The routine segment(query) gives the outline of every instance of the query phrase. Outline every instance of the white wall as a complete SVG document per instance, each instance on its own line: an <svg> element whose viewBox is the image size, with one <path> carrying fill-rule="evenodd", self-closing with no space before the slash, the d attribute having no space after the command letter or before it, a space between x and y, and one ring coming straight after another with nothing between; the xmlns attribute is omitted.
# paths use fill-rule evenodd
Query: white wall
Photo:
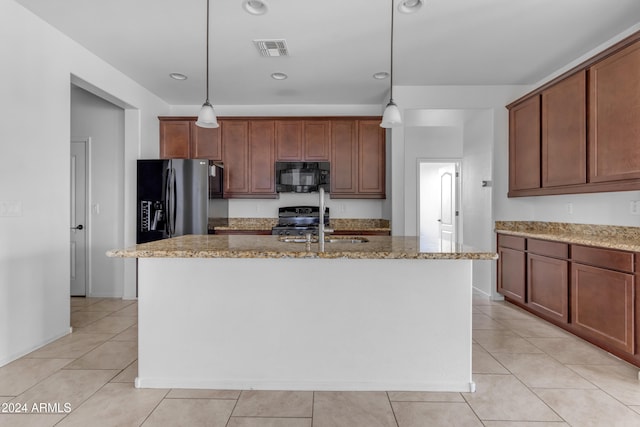
<svg viewBox="0 0 640 427"><path fill-rule="evenodd" d="M90 139L90 187L87 201L88 209L87 233L90 253L88 258L89 276L85 295L93 297L123 297L123 273L124 261L120 258L111 258L104 256L107 250L124 246L124 176L123 172L124 162L124 110L76 86L71 86L71 140Z"/></svg>
<svg viewBox="0 0 640 427"><path fill-rule="evenodd" d="M0 206L13 205L12 216L0 216L0 366L48 342L69 332L69 236L70 200L69 193L70 171L69 165L70 123L70 82L73 75L120 100L131 108L125 114L125 150L124 179L128 186L125 190L125 216L131 208L131 194L135 195L135 159L139 153L157 153L158 129L156 116L168 113L168 105L121 73L35 16L12 0L0 0L0 56L3 60L3 77L0 81L2 100L0 107ZM124 240L136 241L131 229Z"/></svg>
<svg viewBox="0 0 640 427"><path fill-rule="evenodd" d="M299 194L291 193L281 193L278 199L229 199L229 216L236 218L278 218L278 208L285 206L306 205L317 206L319 202L318 193ZM326 205L330 209L330 218L383 218L382 207L382 200L331 199L329 192L325 196Z"/></svg>
<svg viewBox="0 0 640 427"><path fill-rule="evenodd" d="M474 247L491 249L494 241L492 207L493 190L492 183L492 165L494 132L493 127L493 110L466 110L463 125L463 133L462 192L461 208L463 220L464 243ZM476 290L486 295L491 295L495 294L493 283L494 270L492 262L474 262L472 266L473 272L473 285ZM488 181L488 185L483 187L482 181Z"/></svg>

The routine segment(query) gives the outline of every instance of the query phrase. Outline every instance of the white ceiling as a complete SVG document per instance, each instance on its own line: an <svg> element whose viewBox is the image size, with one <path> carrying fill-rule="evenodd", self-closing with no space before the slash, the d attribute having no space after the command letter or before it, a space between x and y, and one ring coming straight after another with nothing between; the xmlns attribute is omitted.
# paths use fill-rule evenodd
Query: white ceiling
<svg viewBox="0 0 640 427"><path fill-rule="evenodd" d="M242 0L211 0L211 100L214 105L296 104L384 104L390 80L374 80L372 74L389 70L391 0L265 0L270 12L261 16L250 15L241 8ZM477 85L532 84L625 30L640 22L640 0L426 0L424 6L414 15L395 13L394 85ZM172 105L198 105L205 99L205 68L206 0L15 0ZM291 57L262 58L251 41L258 38L286 38ZM171 71L187 74L187 81L176 81L169 78ZM272 80L272 72L284 72L290 77L282 81Z"/></svg>

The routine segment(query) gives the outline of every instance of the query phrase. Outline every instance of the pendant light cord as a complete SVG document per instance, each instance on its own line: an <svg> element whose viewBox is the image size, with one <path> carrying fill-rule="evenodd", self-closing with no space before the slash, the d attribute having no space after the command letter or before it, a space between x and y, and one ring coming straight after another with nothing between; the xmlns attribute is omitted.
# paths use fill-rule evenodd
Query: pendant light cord
<svg viewBox="0 0 640 427"><path fill-rule="evenodd" d="M206 102L209 102L209 8L210 0L207 0L207 4L206 33L206 94Z"/></svg>
<svg viewBox="0 0 640 427"><path fill-rule="evenodd" d="M393 59L394 37L394 0L391 0L391 36L390 41L391 39L390 60L390 99L393 100Z"/></svg>

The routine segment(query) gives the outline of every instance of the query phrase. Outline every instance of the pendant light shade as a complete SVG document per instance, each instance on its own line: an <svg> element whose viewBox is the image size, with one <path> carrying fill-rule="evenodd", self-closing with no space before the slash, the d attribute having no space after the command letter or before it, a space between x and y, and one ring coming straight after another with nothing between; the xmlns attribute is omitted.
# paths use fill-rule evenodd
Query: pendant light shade
<svg viewBox="0 0 640 427"><path fill-rule="evenodd" d="M402 125L402 120L399 108L393 100L393 47L394 25L394 0L391 0L391 34L390 41L391 39L390 60L390 99L384 111L382 121L380 127L387 128L397 127Z"/></svg>
<svg viewBox="0 0 640 427"><path fill-rule="evenodd" d="M205 128L215 128L219 127L216 115L212 105L209 101L209 4L210 0L207 0L206 25L206 99L199 113L196 123L197 126Z"/></svg>
<svg viewBox="0 0 640 427"><path fill-rule="evenodd" d="M196 122L196 126L207 128L215 128L219 127L216 115L213 107L207 99L201 109L198 115L198 118Z"/></svg>
<svg viewBox="0 0 640 427"><path fill-rule="evenodd" d="M400 111L396 103L391 98L384 111L382 119L381 127L385 128L389 128L398 126L402 125L402 121Z"/></svg>

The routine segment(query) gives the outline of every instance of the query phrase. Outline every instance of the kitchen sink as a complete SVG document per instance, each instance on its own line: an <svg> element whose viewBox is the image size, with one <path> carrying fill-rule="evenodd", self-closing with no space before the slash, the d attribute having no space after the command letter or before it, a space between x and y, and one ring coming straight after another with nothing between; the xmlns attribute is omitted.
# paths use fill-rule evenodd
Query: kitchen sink
<svg viewBox="0 0 640 427"><path fill-rule="evenodd" d="M332 243L365 243L370 241L367 238L363 237L351 236L326 236L325 238L325 242Z"/></svg>
<svg viewBox="0 0 640 427"><path fill-rule="evenodd" d="M370 241L366 238L357 236L325 236L325 243L365 243ZM305 237L301 236L280 236L278 240L282 242L295 243L305 243L309 242ZM309 243L318 243L318 239L317 236L313 236Z"/></svg>

